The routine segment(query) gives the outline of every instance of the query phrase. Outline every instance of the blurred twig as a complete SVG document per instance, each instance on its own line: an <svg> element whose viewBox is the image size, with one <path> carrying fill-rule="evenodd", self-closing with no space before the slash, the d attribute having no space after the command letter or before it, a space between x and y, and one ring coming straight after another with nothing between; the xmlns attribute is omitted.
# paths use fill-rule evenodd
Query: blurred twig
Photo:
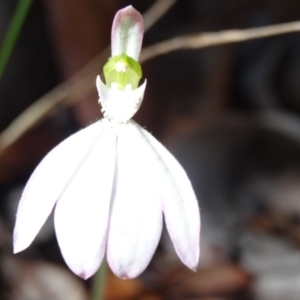
<svg viewBox="0 0 300 300"><path fill-rule="evenodd" d="M95 78L99 71L99 66L103 65L105 59L109 56L108 49L106 49L84 67L79 73L66 82L60 85L39 99L29 107L22 113L0 134L0 154L6 149L20 138L24 134L49 115L59 106L66 106L73 105L77 99L82 97L95 88ZM159 55L165 54L169 52L181 49L194 48L201 48L229 43L233 43L287 33L300 31L300 22L291 22L283 24L267 26L253 29L237 30L229 30L213 33L202 33L178 37L147 47L142 50L140 61L142 63ZM156 2L157 7L152 11L159 11L160 6L165 13L170 6L175 2L161 0ZM145 22L146 26L151 26L158 18L154 18L152 13L145 14ZM147 21L148 16L153 21ZM169 6L165 6L167 1Z"/></svg>
<svg viewBox="0 0 300 300"><path fill-rule="evenodd" d="M300 21L294 21L296 22L284 23L286 24L273 25L257 28L252 29L236 30L227 30L218 32L210 33L200 33L184 36L177 37L153 45L143 49L140 60L145 61L160 55L165 54L169 52L181 49L196 49L218 45L240 42L248 40L255 39L300 31Z"/></svg>
<svg viewBox="0 0 300 300"><path fill-rule="evenodd" d="M149 28L151 28L176 2L176 0L162 0L155 2L144 14L144 28L146 32Z"/></svg>

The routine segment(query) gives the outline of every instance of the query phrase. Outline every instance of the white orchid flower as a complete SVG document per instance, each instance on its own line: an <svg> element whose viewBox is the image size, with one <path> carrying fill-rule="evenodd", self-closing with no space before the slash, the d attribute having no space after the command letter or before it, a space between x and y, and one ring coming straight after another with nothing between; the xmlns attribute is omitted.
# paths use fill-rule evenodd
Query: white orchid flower
<svg viewBox="0 0 300 300"><path fill-rule="evenodd" d="M132 278L138 276L148 265L158 244L161 234L164 214L166 224L178 256L191 270L198 266L199 252L200 218L197 200L186 173L174 157L148 132L130 119L141 105L146 83L138 88L138 83L142 75L140 66L137 62L141 47L143 32L142 16L130 5L116 14L112 31L112 57L104 67L106 86L98 76L97 82L104 118L69 137L52 150L39 164L28 181L19 204L14 232L14 253L20 252L30 245L55 205L55 229L60 248L65 261L72 271L83 278L91 277L98 269L106 253L110 268L119 278Z"/></svg>

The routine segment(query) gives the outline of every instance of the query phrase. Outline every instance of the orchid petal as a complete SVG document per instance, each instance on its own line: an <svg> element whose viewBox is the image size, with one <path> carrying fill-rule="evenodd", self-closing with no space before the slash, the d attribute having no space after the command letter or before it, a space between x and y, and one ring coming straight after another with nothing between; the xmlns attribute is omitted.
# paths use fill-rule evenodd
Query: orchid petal
<svg viewBox="0 0 300 300"><path fill-rule="evenodd" d="M141 49L143 37L144 29L143 19L142 15L131 6L127 6L125 9L119 10L115 16L112 27L112 32L111 39L112 43L111 47L112 53L112 57L125 53L129 56L138 61Z"/></svg>
<svg viewBox="0 0 300 300"><path fill-rule="evenodd" d="M101 80L100 76L97 76L96 82L101 104L104 111L104 116L110 119L115 119L123 122L127 122L138 110L142 102L146 85L146 80L139 88L132 90L119 90L113 89L105 85Z"/></svg>
<svg viewBox="0 0 300 300"><path fill-rule="evenodd" d="M74 273L85 279L93 275L99 267L105 254L107 229L109 216L111 194L113 183L115 164L116 132L111 128L107 128L105 131L94 144L91 150L88 154L84 164L79 168L73 178L72 182L68 185L58 201L55 212L55 225L57 237L62 254L67 264Z"/></svg>
<svg viewBox="0 0 300 300"><path fill-rule="evenodd" d="M174 245L176 251L181 260L190 268L196 270L199 260L200 218L199 209L197 200L190 182L184 170L178 162L170 152L148 132L131 120L131 126L136 126L140 133L140 138L144 139L145 143L148 143L151 149L150 150L156 157L155 162L152 168L152 172L156 174L159 191L163 202L163 209L167 228Z"/></svg>
<svg viewBox="0 0 300 300"><path fill-rule="evenodd" d="M109 265L115 274L121 278L132 278L138 276L148 265L158 244L161 235L162 227L162 210L161 203L157 194L148 175L148 164L147 157L144 157L142 149L136 142L134 129L126 125L119 125L117 149L117 165L115 177L115 183L112 204L109 231L107 250L107 257Z"/></svg>
<svg viewBox="0 0 300 300"><path fill-rule="evenodd" d="M50 152L45 157L37 167L31 176L25 188L18 207L16 223L14 231L14 253L20 252L29 246L37 234L51 212L51 210L75 172L79 165L83 164L85 157L91 146L101 133L103 129L103 122L96 122L96 123L72 135L57 146Z"/></svg>

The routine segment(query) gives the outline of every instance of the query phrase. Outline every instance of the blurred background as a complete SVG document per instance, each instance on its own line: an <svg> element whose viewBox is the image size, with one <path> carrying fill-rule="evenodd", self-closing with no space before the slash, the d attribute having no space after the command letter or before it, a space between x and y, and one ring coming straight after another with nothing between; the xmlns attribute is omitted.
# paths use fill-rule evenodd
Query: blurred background
<svg viewBox="0 0 300 300"><path fill-rule="evenodd" d="M198 197L202 216L200 265L198 272L194 273L183 266L174 253L168 235L164 233L156 254L147 270L136 280L122 281L109 274L106 285L105 299L152 300L171 299L232 300L299 300L300 290L300 32L196 50L181 50L153 58L143 64L144 77L148 80L144 102L135 119L157 137L178 159L187 171ZM64 81L64 89L77 87L77 92L69 93L34 127L0 152L0 300L88 299L91 293L93 280L84 281L74 276L65 265L56 241L52 218L47 222L33 245L18 255L12 255L12 233L18 201L24 186L35 166L50 149L72 133L101 118L94 80L78 72L103 50L101 63L92 65L94 72L101 74L103 65L109 56L110 30L114 14L118 9L131 4L143 14L156 2L148 0L45 0L33 1L10 59L0 81L0 131L4 130L26 108ZM179 0L149 29L144 38L144 46L185 34L238 28L243 29L300 20L300 0L277 1L271 0ZM16 0L0 0L0 44L3 39L18 3ZM47 101L57 101L57 95L52 91ZM86 78L87 83L82 85L79 81Z"/></svg>

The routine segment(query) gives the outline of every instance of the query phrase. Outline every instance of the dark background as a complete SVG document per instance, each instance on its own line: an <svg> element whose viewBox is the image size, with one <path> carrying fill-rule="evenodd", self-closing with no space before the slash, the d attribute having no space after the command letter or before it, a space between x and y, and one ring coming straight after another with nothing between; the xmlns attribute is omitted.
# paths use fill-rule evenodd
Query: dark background
<svg viewBox="0 0 300 300"><path fill-rule="evenodd" d="M202 216L201 259L198 273L193 273L185 269L176 258L165 235L154 259L142 277L132 281L120 281L109 275L106 299L244 299L281 300L298 299L300 290L300 78L300 32L278 36L196 50L180 50L148 60L143 66L144 77L148 82L143 104L135 119L166 145L184 166L191 179L198 197ZM61 82L67 81L109 44L112 19L118 9L131 4L143 14L154 2L143 0L126 1L108 0L44 0L33 3L0 84L0 131L4 130L23 110ZM11 237L18 200L25 183L38 162L52 147L72 133L102 117L97 102L97 95L95 90L72 100L75 104L68 108L58 108L45 120L0 154L0 249L0 299L85 299L93 280L84 283L70 274L60 255L51 221L30 248L14 257L11 253ZM179 0L144 36L144 46L180 35L229 29L244 29L300 20L300 0L276 1L272 0ZM0 41L2 41L18 1L2 0L0 4ZM59 277L64 284L60 285L54 280Z"/></svg>

